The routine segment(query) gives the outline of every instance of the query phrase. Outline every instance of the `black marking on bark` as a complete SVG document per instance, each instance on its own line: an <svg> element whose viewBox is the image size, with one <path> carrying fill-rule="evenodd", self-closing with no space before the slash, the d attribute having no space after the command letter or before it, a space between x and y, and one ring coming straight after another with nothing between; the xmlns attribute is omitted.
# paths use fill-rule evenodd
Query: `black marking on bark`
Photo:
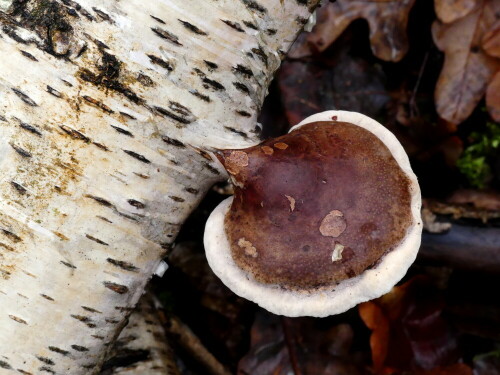
<svg viewBox="0 0 500 375"><path fill-rule="evenodd" d="M307 6L308 4L308 0L296 0L296 2L300 5Z"/></svg>
<svg viewBox="0 0 500 375"><path fill-rule="evenodd" d="M263 14L267 13L267 9L263 6L258 3L257 1L253 0L241 0L245 5L246 7L250 9L258 12L262 14Z"/></svg>
<svg viewBox="0 0 500 375"><path fill-rule="evenodd" d="M23 324L27 325L27 322L25 320L13 315L9 315L9 319L10 318L15 321L21 324Z"/></svg>
<svg viewBox="0 0 500 375"><path fill-rule="evenodd" d="M77 351L80 352L85 352L89 351L89 349L83 346L77 345L71 345L71 349L72 348Z"/></svg>
<svg viewBox="0 0 500 375"><path fill-rule="evenodd" d="M205 64L206 64L210 71L215 71L219 66L215 63L207 60L203 60Z"/></svg>
<svg viewBox="0 0 500 375"><path fill-rule="evenodd" d="M120 321L116 319L112 318L106 318L105 321L110 324L118 324Z"/></svg>
<svg viewBox="0 0 500 375"><path fill-rule="evenodd" d="M155 84L153 80L147 75L143 73L139 73L137 77L137 81L146 87L151 87L155 86Z"/></svg>
<svg viewBox="0 0 500 375"><path fill-rule="evenodd" d="M212 102L211 101L210 97L206 95L202 94L196 90L194 89L192 89L188 91L190 93L196 97L208 103Z"/></svg>
<svg viewBox="0 0 500 375"><path fill-rule="evenodd" d="M53 352L60 354L64 356L71 354L67 351L54 346L49 346L48 349Z"/></svg>
<svg viewBox="0 0 500 375"><path fill-rule="evenodd" d="M144 209L146 207L144 203L141 202L134 199L131 199L127 200L127 202L134 207L138 209Z"/></svg>
<svg viewBox="0 0 500 375"><path fill-rule="evenodd" d="M128 136L133 138L134 137L132 133L127 130L117 126L111 125L117 132Z"/></svg>
<svg viewBox="0 0 500 375"><path fill-rule="evenodd" d="M103 198L91 195L86 195L87 198L90 198L94 200L100 204L106 207L114 207L114 205L105 199Z"/></svg>
<svg viewBox="0 0 500 375"><path fill-rule="evenodd" d="M101 109L105 112L109 114L113 114L114 112L113 110L100 101L93 98L89 96L86 95L82 97L86 102L96 107Z"/></svg>
<svg viewBox="0 0 500 375"><path fill-rule="evenodd" d="M68 8L67 11L68 15L72 16L73 17L78 18L81 16L79 16L77 11L76 10L72 8Z"/></svg>
<svg viewBox="0 0 500 375"><path fill-rule="evenodd" d="M146 175L140 173L134 172L134 174L141 178L145 179L149 179L150 177Z"/></svg>
<svg viewBox="0 0 500 375"><path fill-rule="evenodd" d="M203 86L208 89L209 88L211 88L217 91L225 90L225 88L223 85L216 81L208 78L204 78L203 81L204 85Z"/></svg>
<svg viewBox="0 0 500 375"><path fill-rule="evenodd" d="M215 167L214 167L208 163L205 163L202 165L212 173L216 175L220 175L219 169L218 171Z"/></svg>
<svg viewBox="0 0 500 375"><path fill-rule="evenodd" d="M128 292L130 290L125 285L117 284L118 283L109 282L105 281L104 283L103 281L104 286L109 289L118 294L124 294Z"/></svg>
<svg viewBox="0 0 500 375"><path fill-rule="evenodd" d="M221 19L222 23L223 22L230 27L239 32L244 32L244 30L238 22L233 22L229 20L223 20Z"/></svg>
<svg viewBox="0 0 500 375"><path fill-rule="evenodd" d="M42 136L42 132L32 125L25 123L19 120L19 126L25 130L26 130L38 136Z"/></svg>
<svg viewBox="0 0 500 375"><path fill-rule="evenodd" d="M55 300L51 297L45 294L41 294L39 295L46 299L50 301L54 301Z"/></svg>
<svg viewBox="0 0 500 375"><path fill-rule="evenodd" d="M65 261L60 260L62 261L59 262L67 267L74 269L78 268L77 267L73 265L72 264Z"/></svg>
<svg viewBox="0 0 500 375"><path fill-rule="evenodd" d="M2 360L0 360L0 368L5 368L3 369L11 370L12 368L8 363Z"/></svg>
<svg viewBox="0 0 500 375"><path fill-rule="evenodd" d="M27 189L18 183L14 181L11 181L11 185L15 188L18 193L22 195L26 194L27 190Z"/></svg>
<svg viewBox="0 0 500 375"><path fill-rule="evenodd" d="M63 96L64 95L57 90L48 85L47 86L46 88L48 93L58 98L62 98Z"/></svg>
<svg viewBox="0 0 500 375"><path fill-rule="evenodd" d="M158 27L153 27L155 28L151 28L151 29L155 34L161 38L166 40L178 46L182 46L183 45L179 42L179 38L174 34Z"/></svg>
<svg viewBox="0 0 500 375"><path fill-rule="evenodd" d="M100 18L104 21L110 22L110 23L114 24L114 22L113 20L108 14L101 10L95 7L92 7L92 9L99 17Z"/></svg>
<svg viewBox="0 0 500 375"><path fill-rule="evenodd" d="M206 32L200 29L194 25L186 21L184 21L180 19L177 20L187 29L195 34L204 36L208 35Z"/></svg>
<svg viewBox="0 0 500 375"><path fill-rule="evenodd" d="M119 112L120 114L121 115L128 118L129 119L133 120L137 120L137 118L125 112Z"/></svg>
<svg viewBox="0 0 500 375"><path fill-rule="evenodd" d="M239 64L232 68L235 73L238 73L248 78L253 77L253 73L251 69L247 67L240 64Z"/></svg>
<svg viewBox="0 0 500 375"><path fill-rule="evenodd" d="M93 241L97 243L105 246L109 246L109 244L88 234L86 234L86 238L88 238L88 239Z"/></svg>
<svg viewBox="0 0 500 375"><path fill-rule="evenodd" d="M15 243L21 242L22 240L23 239L14 233L6 229L0 228L1 232L9 238Z"/></svg>
<svg viewBox="0 0 500 375"><path fill-rule="evenodd" d="M30 40L26 40L21 37L16 33L15 29L9 26L6 25L2 27L2 31L12 39L17 42L21 44L28 44L32 41Z"/></svg>
<svg viewBox="0 0 500 375"><path fill-rule="evenodd" d="M14 248L10 246L0 242L0 247L1 247L9 251L14 252L15 252L15 249Z"/></svg>
<svg viewBox="0 0 500 375"><path fill-rule="evenodd" d="M92 321L90 317L79 315L73 315L72 313L71 317L84 323L88 323Z"/></svg>
<svg viewBox="0 0 500 375"><path fill-rule="evenodd" d="M169 71L173 71L173 68L172 64L166 61L161 58L154 55L149 55L148 53L148 58L150 59L153 64L160 66Z"/></svg>
<svg viewBox="0 0 500 375"><path fill-rule="evenodd" d="M98 310L85 306L81 306L83 309L89 312L95 313L102 314L102 312Z"/></svg>
<svg viewBox="0 0 500 375"><path fill-rule="evenodd" d="M43 366L38 369L38 370L42 372L46 372L48 373L55 374L55 371L54 371L50 368L46 366Z"/></svg>
<svg viewBox="0 0 500 375"><path fill-rule="evenodd" d="M177 140L166 136L162 136L162 140L166 143L176 147L185 148L186 146L181 142Z"/></svg>
<svg viewBox="0 0 500 375"><path fill-rule="evenodd" d="M244 117L249 117L253 116L248 112L243 110L236 110L236 113L241 116Z"/></svg>
<svg viewBox="0 0 500 375"><path fill-rule="evenodd" d="M49 358L40 356L36 356L37 359L42 362L46 364L51 366L55 365L55 362Z"/></svg>
<svg viewBox="0 0 500 375"><path fill-rule="evenodd" d="M61 79L61 80L65 85L69 87L74 87L72 86L74 85L69 82L63 79Z"/></svg>
<svg viewBox="0 0 500 375"><path fill-rule="evenodd" d="M4 116L0 115L0 121L7 122L9 122L7 120Z"/></svg>
<svg viewBox="0 0 500 375"><path fill-rule="evenodd" d="M39 105L27 95L20 90L15 88L11 88L12 91L25 103L30 106L35 107Z"/></svg>
<svg viewBox="0 0 500 375"><path fill-rule="evenodd" d="M248 95L250 94L250 92L249 88L245 85L239 82L233 82L233 84L239 91Z"/></svg>
<svg viewBox="0 0 500 375"><path fill-rule="evenodd" d="M146 164L150 164L152 162L145 157L144 156L137 153L133 151L129 150L123 150L125 153L134 158Z"/></svg>
<svg viewBox="0 0 500 375"><path fill-rule="evenodd" d="M149 16L158 22L162 24L166 24L165 21L164 21L161 19L152 15Z"/></svg>
<svg viewBox="0 0 500 375"><path fill-rule="evenodd" d="M177 202L181 203L185 201L186 200L180 197L174 196L169 196L169 198L175 201L176 202Z"/></svg>
<svg viewBox="0 0 500 375"><path fill-rule="evenodd" d="M199 191L198 189L187 187L189 188L185 188L186 191L194 195L196 195L200 192Z"/></svg>
<svg viewBox="0 0 500 375"><path fill-rule="evenodd" d="M259 30L258 26L251 22L247 21L243 21L244 25L254 30Z"/></svg>
<svg viewBox="0 0 500 375"><path fill-rule="evenodd" d="M204 72L197 68L194 68L193 70L199 77L204 78L206 77L206 74Z"/></svg>
<svg viewBox="0 0 500 375"><path fill-rule="evenodd" d="M80 69L79 76L82 80L92 83L96 85L110 89L123 95L135 104L142 104L144 101L140 98L129 88L124 85L120 80L120 76L122 64L116 57L101 49L102 58L101 56L101 64L97 66L98 74L93 73L87 69Z"/></svg>
<svg viewBox="0 0 500 375"><path fill-rule="evenodd" d="M107 258L107 262L108 262L113 265L122 269L123 269L127 271L136 272L140 269L132 264L131 263L113 259L111 258Z"/></svg>
<svg viewBox="0 0 500 375"><path fill-rule="evenodd" d="M277 32L277 30L275 29L266 29L266 33L271 36L276 34Z"/></svg>
<svg viewBox="0 0 500 375"><path fill-rule="evenodd" d="M119 354L106 361L102 367L102 371L109 370L115 368L128 368L133 367L134 364L144 362L150 359L150 350L134 350L123 348L119 353Z"/></svg>
<svg viewBox="0 0 500 375"><path fill-rule="evenodd" d="M25 371L21 369L17 369L17 371L24 375L33 375L32 373Z"/></svg>
<svg viewBox="0 0 500 375"><path fill-rule="evenodd" d="M97 215L96 217L108 223L112 223L110 224L114 223L110 220L102 216Z"/></svg>
<svg viewBox="0 0 500 375"><path fill-rule="evenodd" d="M251 51L261 59L264 63L267 68L268 64L268 58L261 46L257 47L259 48L252 48L252 50Z"/></svg>
<svg viewBox="0 0 500 375"><path fill-rule="evenodd" d="M72 138L84 141L84 142L89 143L91 142L90 138L89 138L85 135L79 131L71 128L65 125L60 125L59 127L66 133L72 137Z"/></svg>
<svg viewBox="0 0 500 375"><path fill-rule="evenodd" d="M105 151L109 151L109 149L104 145L100 143L96 142L92 142L92 144L93 144L99 148Z"/></svg>
<svg viewBox="0 0 500 375"><path fill-rule="evenodd" d="M23 50L20 50L21 54L31 60L37 62L39 61L36 57L29 53Z"/></svg>
<svg viewBox="0 0 500 375"><path fill-rule="evenodd" d="M92 335L90 336L99 340L104 340L105 338L103 336L97 335Z"/></svg>
<svg viewBox="0 0 500 375"><path fill-rule="evenodd" d="M225 130L226 129L232 132L233 133L237 134L243 137L244 138L248 138L248 135L245 133L236 129L233 129L235 128L225 126Z"/></svg>
<svg viewBox="0 0 500 375"><path fill-rule="evenodd" d="M30 153L22 148L12 143L10 143L11 147L20 155L23 157L28 158L32 157L31 153Z"/></svg>
<svg viewBox="0 0 500 375"><path fill-rule="evenodd" d="M133 221L138 222L139 220L137 218L122 212L116 211L118 214L119 215ZM145 216L138 215L137 216L143 217Z"/></svg>
<svg viewBox="0 0 500 375"><path fill-rule="evenodd" d="M184 106L179 103L170 101L169 104L169 110L161 107L155 106L154 110L161 115L171 118L183 124L189 124L197 120L196 118L188 108Z"/></svg>

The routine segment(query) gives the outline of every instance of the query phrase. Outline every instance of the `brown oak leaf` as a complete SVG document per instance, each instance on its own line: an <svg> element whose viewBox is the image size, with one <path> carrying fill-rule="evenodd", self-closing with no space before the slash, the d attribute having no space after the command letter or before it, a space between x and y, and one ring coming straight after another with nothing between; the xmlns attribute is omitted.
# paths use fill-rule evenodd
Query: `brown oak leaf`
<svg viewBox="0 0 500 375"><path fill-rule="evenodd" d="M368 22L370 29L370 40L373 54L382 60L396 62L402 59L408 49L408 43L406 30L409 12L416 0L338 0L319 9L317 23L310 34L303 34L289 54L290 57L298 58L310 55L316 52L321 52L327 49L354 20L364 18Z"/></svg>
<svg viewBox="0 0 500 375"><path fill-rule="evenodd" d="M477 5L477 0L435 0L434 2L436 14L439 19L440 20L445 23L450 23L455 21L469 14Z"/></svg>
<svg viewBox="0 0 500 375"><path fill-rule="evenodd" d="M500 71L499 69L488 86L486 93L486 105L489 113L493 120L500 123Z"/></svg>
<svg viewBox="0 0 500 375"><path fill-rule="evenodd" d="M487 54L494 57L500 58L500 19L495 22L491 28L484 36L482 40L482 45Z"/></svg>
<svg viewBox="0 0 500 375"><path fill-rule="evenodd" d="M482 38L500 16L500 3L496 0L480 0L476 9L468 15L450 24L445 24L436 20L432 28L434 42L445 54L445 62L436 86L435 95L436 107L440 117L452 123L457 124L465 120L472 112L485 93L488 84L499 66L499 61L485 53L481 46Z"/></svg>

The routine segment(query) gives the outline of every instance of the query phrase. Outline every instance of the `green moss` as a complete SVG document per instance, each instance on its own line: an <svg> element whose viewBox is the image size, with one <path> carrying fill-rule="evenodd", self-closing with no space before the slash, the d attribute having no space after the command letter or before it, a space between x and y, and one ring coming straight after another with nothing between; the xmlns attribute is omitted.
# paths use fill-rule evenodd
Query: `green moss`
<svg viewBox="0 0 500 375"><path fill-rule="evenodd" d="M495 156L500 150L500 124L488 123L485 132L473 132L470 137L472 142L463 152L461 156L457 162L457 166L462 174L466 176L470 184L475 187L482 188L486 187L491 177L491 168L490 163Z"/></svg>

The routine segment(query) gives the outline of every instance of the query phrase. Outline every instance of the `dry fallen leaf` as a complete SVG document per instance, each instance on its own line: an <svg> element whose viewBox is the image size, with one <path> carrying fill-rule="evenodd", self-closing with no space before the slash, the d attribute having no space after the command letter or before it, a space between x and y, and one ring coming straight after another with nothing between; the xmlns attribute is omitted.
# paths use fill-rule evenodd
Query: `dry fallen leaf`
<svg viewBox="0 0 500 375"><path fill-rule="evenodd" d="M398 62L408 51L408 45L406 29L408 20L408 14L416 0L337 0L336 2L327 4L318 11L317 23L310 34L304 34L288 55L295 58L307 56L315 52L321 52L327 49L354 20L364 18L368 22L370 29L370 40L373 54L382 60Z"/></svg>
<svg viewBox="0 0 500 375"><path fill-rule="evenodd" d="M477 4L477 0L435 0L434 2L436 14L439 19L440 20L445 23L450 23L455 21L467 15L475 8Z"/></svg>
<svg viewBox="0 0 500 375"><path fill-rule="evenodd" d="M500 122L500 70L498 70L488 86L486 93L486 106L490 115L495 122Z"/></svg>
<svg viewBox="0 0 500 375"><path fill-rule="evenodd" d="M489 31L483 36L482 43L483 49L491 56L495 57L500 58L500 18L493 25Z"/></svg>
<svg viewBox="0 0 500 375"><path fill-rule="evenodd" d="M436 86L435 99L437 110L440 116L448 121L457 124L463 121L470 115L485 92L489 82L500 65L498 60L486 54L481 47L481 42L484 35L500 17L500 2L496 0L480 0L477 9L468 15L450 24L444 24L437 20L433 25L432 30L434 40L439 49L445 53L445 62Z"/></svg>
<svg viewBox="0 0 500 375"><path fill-rule="evenodd" d="M436 369L441 366L448 366L456 363L459 358L457 349L458 345L457 340L441 313L444 306L444 302L428 279L424 277L416 277L403 285L393 288L391 292L375 300L361 304L359 308L360 316L372 333L369 341L372 351L373 371L378 374L392 374L407 371L411 372Z"/></svg>

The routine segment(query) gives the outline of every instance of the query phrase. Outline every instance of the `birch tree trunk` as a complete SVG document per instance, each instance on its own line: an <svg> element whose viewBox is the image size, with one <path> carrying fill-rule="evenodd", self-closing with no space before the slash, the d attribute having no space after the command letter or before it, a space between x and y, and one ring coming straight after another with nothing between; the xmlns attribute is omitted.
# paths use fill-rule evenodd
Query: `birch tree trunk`
<svg viewBox="0 0 500 375"><path fill-rule="evenodd" d="M260 136L256 118L274 71L318 0L136 0L116 1L86 0L0 0L0 374L97 374L109 350L182 224L213 183L226 177L207 152L215 148L246 147L255 144Z"/></svg>

